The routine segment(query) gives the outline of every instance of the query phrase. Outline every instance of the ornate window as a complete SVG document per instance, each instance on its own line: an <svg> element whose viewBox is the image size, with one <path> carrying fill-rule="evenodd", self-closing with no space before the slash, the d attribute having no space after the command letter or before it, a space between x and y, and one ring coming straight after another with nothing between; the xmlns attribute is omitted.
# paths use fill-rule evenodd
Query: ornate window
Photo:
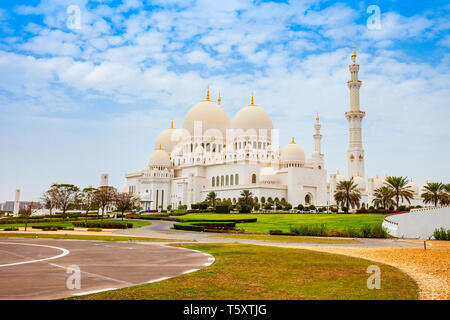
<svg viewBox="0 0 450 320"><path fill-rule="evenodd" d="M215 185L215 177L212 177L212 187L216 186Z"/></svg>
<svg viewBox="0 0 450 320"><path fill-rule="evenodd" d="M252 174L252 184L256 184L256 174Z"/></svg>
<svg viewBox="0 0 450 320"><path fill-rule="evenodd" d="M231 175L230 178L230 185L234 185L234 175Z"/></svg>
<svg viewBox="0 0 450 320"><path fill-rule="evenodd" d="M239 174L235 174L235 184L238 185L239 185Z"/></svg>

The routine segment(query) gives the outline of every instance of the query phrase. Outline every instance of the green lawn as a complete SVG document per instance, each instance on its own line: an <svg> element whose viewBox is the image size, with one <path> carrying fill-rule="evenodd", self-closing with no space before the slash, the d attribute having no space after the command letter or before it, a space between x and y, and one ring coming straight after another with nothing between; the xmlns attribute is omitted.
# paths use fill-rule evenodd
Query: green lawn
<svg viewBox="0 0 450 320"><path fill-rule="evenodd" d="M73 227L72 221L65 221L63 224L60 220L59 222L55 222L33 223L28 223L28 227L37 226L56 226ZM151 225L151 222L146 221L134 220L123 220L123 222L132 223L133 223L133 228L144 226ZM23 227L26 225L22 223L18 223L20 224L0 224L0 229L11 227ZM122 222L122 220L118 219L105 219L102 221L109 222ZM90 221L98 221L100 220L92 219L87 220ZM82 219L80 220L76 220L82 222L86 220Z"/></svg>
<svg viewBox="0 0 450 320"><path fill-rule="evenodd" d="M255 233L269 233L270 230L280 230L284 232L290 232L290 226L305 224L325 224L330 229L339 230L343 230L347 227L359 228L365 225L381 225L385 215L375 214L205 214L202 213L198 214L188 214L177 218L184 219L192 219L205 220L222 219L257 218L257 223L240 223L235 226L239 228L244 228L246 232Z"/></svg>
<svg viewBox="0 0 450 320"><path fill-rule="evenodd" d="M161 238L139 237L129 236L107 235L88 235L68 234L58 233L60 234L34 233L22 233L4 232L0 234L0 238L36 238L61 239L84 240L110 241L126 241L130 240L135 241L180 241L178 240L169 239Z"/></svg>
<svg viewBox="0 0 450 320"><path fill-rule="evenodd" d="M235 244L201 244L197 245L182 245L185 247L210 253L216 258L215 263L205 269L159 282L79 297L74 299L90 299L94 300L105 299L144 299L161 300L190 299L194 300L229 299L261 300L266 299L371 299L418 299L418 288L414 281L404 273L393 267L360 259L337 255L305 250ZM366 272L368 265L377 264L381 269L381 290L371 290L367 289L367 280L369 276Z"/></svg>
<svg viewBox="0 0 450 320"><path fill-rule="evenodd" d="M266 241L287 242L305 243L304 242L310 243L314 242L315 243L356 243L360 241L354 240L342 239L322 238L312 237L290 236L266 235L242 234L229 235L223 234L225 235L212 235L208 237L239 239L256 240Z"/></svg>

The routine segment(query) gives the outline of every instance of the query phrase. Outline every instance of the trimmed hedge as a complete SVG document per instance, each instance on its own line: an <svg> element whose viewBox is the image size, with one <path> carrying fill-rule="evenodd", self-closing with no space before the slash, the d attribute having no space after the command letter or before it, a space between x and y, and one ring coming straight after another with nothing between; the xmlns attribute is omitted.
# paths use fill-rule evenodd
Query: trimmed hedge
<svg viewBox="0 0 450 320"><path fill-rule="evenodd" d="M120 222L116 222L88 221L87 223L85 222L72 222L72 224L76 227L95 228L116 229L122 229L131 228L133 227L133 223Z"/></svg>
<svg viewBox="0 0 450 320"><path fill-rule="evenodd" d="M322 224L313 224L309 225L303 225L291 227L291 232L299 236L312 236L335 237L349 237L353 238L357 237L362 238L387 238L388 234L386 230L380 225L373 226L369 225L365 225L359 229L357 228L348 227L342 231L343 230L329 230L326 225Z"/></svg>
<svg viewBox="0 0 450 320"><path fill-rule="evenodd" d="M216 205L215 208L215 212L218 213L230 213L230 207L227 205Z"/></svg>
<svg viewBox="0 0 450 320"><path fill-rule="evenodd" d="M197 231L218 230L234 230L235 228L236 223L234 222L216 222L198 221L196 222L192 222L178 223L174 224L174 229L181 230Z"/></svg>

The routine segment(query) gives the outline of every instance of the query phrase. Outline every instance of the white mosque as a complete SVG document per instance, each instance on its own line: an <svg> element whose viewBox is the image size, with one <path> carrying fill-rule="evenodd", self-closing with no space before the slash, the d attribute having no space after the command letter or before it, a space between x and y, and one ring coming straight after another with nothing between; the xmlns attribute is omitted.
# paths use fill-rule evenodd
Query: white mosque
<svg viewBox="0 0 450 320"><path fill-rule="evenodd" d="M219 199L237 203L242 190L250 190L256 202L263 204L270 200L284 200L295 206L299 204L313 204L317 206L335 205L334 194L337 183L342 180L352 179L357 183L362 195L361 204L371 205L373 191L384 183L384 179L376 178L365 179L365 158L362 136L362 121L366 113L360 110L360 100L359 91L363 81L358 79L359 66L356 62L356 53L354 48L349 68L351 76L348 86L350 90L350 111L346 112L346 117L349 123L348 179L339 173L330 175L328 179L321 147L321 138L319 116L316 117L314 140L315 147L311 157L307 159L304 151L292 137L292 142L281 149L275 147L273 121L264 109L254 103L253 96L250 104L242 109L231 119L227 112L221 105L220 93L217 103L210 99L209 88L205 100L194 105L185 116L182 129L175 129L173 124L159 135L155 142L155 150L151 156L147 167L140 171L126 174L126 189L138 196L144 209L175 208L181 205L189 205L203 201L210 192L214 191ZM421 204L418 186L411 180L410 185L415 195L412 205Z"/></svg>

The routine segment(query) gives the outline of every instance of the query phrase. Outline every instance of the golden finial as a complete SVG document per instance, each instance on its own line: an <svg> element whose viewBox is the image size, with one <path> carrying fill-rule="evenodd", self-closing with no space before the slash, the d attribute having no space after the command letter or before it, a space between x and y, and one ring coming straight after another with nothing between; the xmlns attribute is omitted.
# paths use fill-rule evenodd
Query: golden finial
<svg viewBox="0 0 450 320"><path fill-rule="evenodd" d="M160 143L159 150L162 150L162 145Z"/></svg>
<svg viewBox="0 0 450 320"><path fill-rule="evenodd" d="M337 171L337 175L340 175L340 173L338 169Z"/></svg>
<svg viewBox="0 0 450 320"><path fill-rule="evenodd" d="M360 176L358 171L357 174L358 178Z"/></svg>
<svg viewBox="0 0 450 320"><path fill-rule="evenodd" d="M173 119L171 122L171 126L170 129L174 129L173 123Z"/></svg>
<svg viewBox="0 0 450 320"><path fill-rule="evenodd" d="M316 120L319 121L319 113L317 112Z"/></svg>
<svg viewBox="0 0 450 320"><path fill-rule="evenodd" d="M210 92L209 87L208 85L206 100L204 101L210 101Z"/></svg>
<svg viewBox="0 0 450 320"><path fill-rule="evenodd" d="M353 43L353 51L351 56L352 58L356 58L357 56L355 49L355 45Z"/></svg>
<svg viewBox="0 0 450 320"><path fill-rule="evenodd" d="M292 140L291 144L295 144L294 137L292 137Z"/></svg>
<svg viewBox="0 0 450 320"><path fill-rule="evenodd" d="M251 100L251 104L249 105L254 106L254 96L252 92Z"/></svg>
<svg viewBox="0 0 450 320"><path fill-rule="evenodd" d="M222 100L221 98L220 89L219 91L219 94L218 101L220 105Z"/></svg>
<svg viewBox="0 0 450 320"><path fill-rule="evenodd" d="M377 173L376 178L379 179L379 175Z"/></svg>

